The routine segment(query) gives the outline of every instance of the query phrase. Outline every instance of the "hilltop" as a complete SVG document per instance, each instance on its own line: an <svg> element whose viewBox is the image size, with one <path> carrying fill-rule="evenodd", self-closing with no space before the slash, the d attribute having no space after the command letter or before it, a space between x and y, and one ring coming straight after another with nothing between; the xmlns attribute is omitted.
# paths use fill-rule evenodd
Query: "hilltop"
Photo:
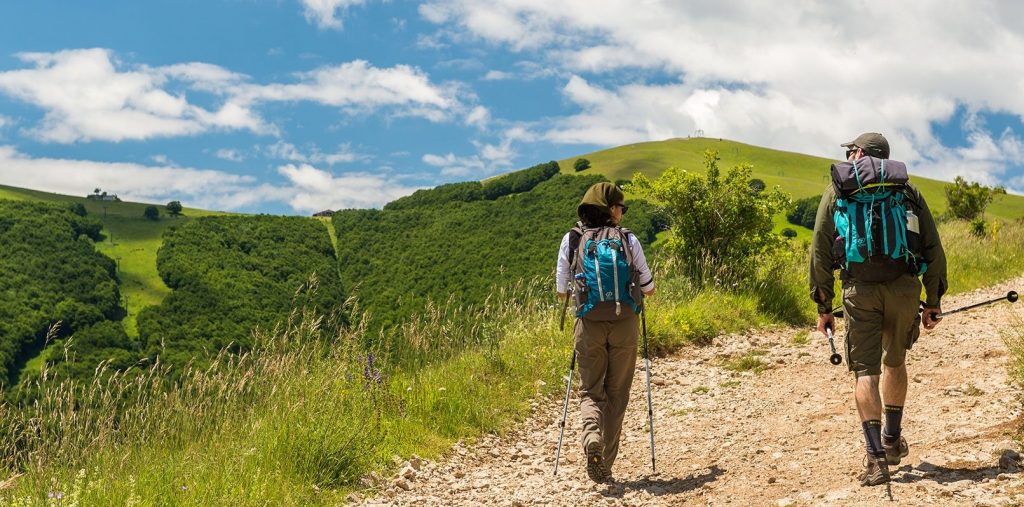
<svg viewBox="0 0 1024 507"><path fill-rule="evenodd" d="M734 141L711 138L677 138L666 140L625 145L570 157L558 162L564 173L574 173L573 162L579 158L589 159L593 167L578 174L598 173L613 181L632 178L635 172L639 172L649 177L657 177L666 167L677 166L689 171L703 172L702 155L705 150L716 150L721 158L720 167L730 167L744 161L753 165L753 177L763 180L769 187L777 185L797 199L821 194L830 181L829 168L836 160L750 145ZM921 190L935 215L946 212L946 202L943 189L947 182L926 178L927 167L910 167L912 182ZM1007 195L996 198L987 211L989 216L1012 220L1024 217L1024 196Z"/></svg>

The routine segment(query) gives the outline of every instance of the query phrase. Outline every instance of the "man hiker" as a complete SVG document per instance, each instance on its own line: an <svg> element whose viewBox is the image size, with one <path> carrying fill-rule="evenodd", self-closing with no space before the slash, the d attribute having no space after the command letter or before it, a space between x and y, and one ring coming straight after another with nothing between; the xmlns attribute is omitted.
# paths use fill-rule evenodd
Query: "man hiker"
<svg viewBox="0 0 1024 507"><path fill-rule="evenodd" d="M850 369L856 377L855 399L866 443L865 471L860 475L861 484L871 486L886 483L890 478L888 465L897 465L909 452L901 427L907 389L906 353L918 338L922 319L925 329L932 329L938 324L941 298L947 288L945 256L932 215L921 193L909 182L904 163L889 160L890 149L887 140L879 133L866 133L841 146L846 148L846 162L832 165L832 185L826 188L818 207L814 230L810 266L810 295L818 307L818 331L833 330L834 269L839 269L842 283L842 303L846 321L846 353ZM917 278L921 275L927 298L919 312L922 282Z"/></svg>
<svg viewBox="0 0 1024 507"><path fill-rule="evenodd" d="M624 203L624 193L612 183L604 182L590 186L576 210L581 222L562 238L557 261L556 289L560 299L568 298L571 290L575 303L574 346L581 379L582 444L587 460L587 473L592 480L599 483L611 480L611 469L618 452L622 424L636 364L639 333L638 315L643 295L654 294L654 282L641 246L635 235L618 226L628 208Z"/></svg>

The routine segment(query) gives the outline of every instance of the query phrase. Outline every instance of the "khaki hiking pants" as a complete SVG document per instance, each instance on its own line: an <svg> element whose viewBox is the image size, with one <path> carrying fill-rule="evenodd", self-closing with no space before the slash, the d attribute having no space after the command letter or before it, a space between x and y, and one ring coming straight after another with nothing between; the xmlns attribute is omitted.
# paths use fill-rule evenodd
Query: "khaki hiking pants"
<svg viewBox="0 0 1024 507"><path fill-rule="evenodd" d="M585 455L587 444L596 440L604 443L603 460L609 471L617 456L623 419L630 395L630 389L636 365L639 324L637 315L629 310L627 316L617 321L604 321L577 319L574 329L574 340L581 381L580 391L583 434L582 441Z"/></svg>
<svg viewBox="0 0 1024 507"><path fill-rule="evenodd" d="M844 283L843 294L843 303L847 326L846 344L849 369L858 376L881 375L881 364L892 368L904 365L906 354L920 334L919 298L921 294L922 284L914 275L906 274L893 281L877 283L864 283L860 282Z"/></svg>

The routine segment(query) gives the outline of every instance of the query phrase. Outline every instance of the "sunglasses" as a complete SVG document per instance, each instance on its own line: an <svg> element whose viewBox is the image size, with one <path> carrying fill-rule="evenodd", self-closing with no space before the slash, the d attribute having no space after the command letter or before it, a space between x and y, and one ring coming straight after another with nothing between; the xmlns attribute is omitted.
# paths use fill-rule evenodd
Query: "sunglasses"
<svg viewBox="0 0 1024 507"><path fill-rule="evenodd" d="M622 209L622 213L624 216L627 212L629 208L629 206L622 204L615 204L611 206L614 207L619 207Z"/></svg>

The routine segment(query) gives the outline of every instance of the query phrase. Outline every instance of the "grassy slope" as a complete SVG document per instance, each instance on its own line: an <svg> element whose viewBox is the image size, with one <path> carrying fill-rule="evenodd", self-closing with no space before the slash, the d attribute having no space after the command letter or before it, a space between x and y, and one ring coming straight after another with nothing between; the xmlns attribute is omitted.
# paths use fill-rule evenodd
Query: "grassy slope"
<svg viewBox="0 0 1024 507"><path fill-rule="evenodd" d="M105 240L97 245L97 249L118 262L121 285L121 293L127 300L128 317L125 321L125 328L131 336L136 336L135 317L142 308L159 303L170 291L159 277L156 267L156 254L161 242L162 233L167 227L185 223L192 218L223 213L190 208L184 208L182 218L174 219L162 215L161 220L155 222L143 219L143 210L150 204L129 202L101 202L84 198L11 187L0 185L0 199L41 201L60 203L83 203L90 216L100 219L104 226ZM158 206L163 214L163 206Z"/></svg>
<svg viewBox="0 0 1024 507"><path fill-rule="evenodd" d="M604 175L613 181L620 178L631 178L636 171L654 178L669 166L677 166L687 170L703 172L703 153L705 149L717 150L721 158L720 167L727 168L741 162L752 163L754 177L762 179L769 186L778 185L796 199L820 194L830 181L829 166L835 161L824 158L764 148L731 141L706 138L690 138L631 144L572 157L558 161L564 173L573 173L572 163L580 157L589 159L593 167L582 173L596 172ZM927 167L911 167L913 183L922 191L934 214L941 214L947 209L943 188L948 183L925 178ZM1024 218L1024 196L998 196L988 210L989 215L1007 219ZM786 223L784 218L776 223Z"/></svg>

